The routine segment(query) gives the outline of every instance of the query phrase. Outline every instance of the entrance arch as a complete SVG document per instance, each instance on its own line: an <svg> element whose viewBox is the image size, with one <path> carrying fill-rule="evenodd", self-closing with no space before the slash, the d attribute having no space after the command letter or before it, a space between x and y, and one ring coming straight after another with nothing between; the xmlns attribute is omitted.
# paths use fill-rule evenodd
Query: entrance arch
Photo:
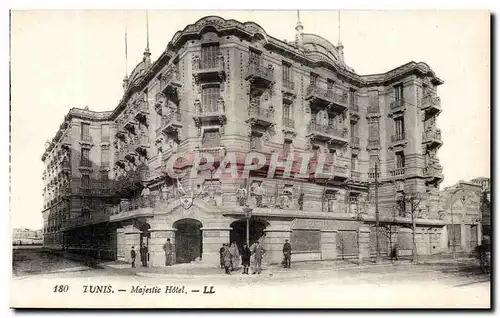
<svg viewBox="0 0 500 318"><path fill-rule="evenodd" d="M177 230L175 234L176 263L188 263L202 257L203 236L201 228L203 226L201 222L195 219L186 218L174 222L173 227Z"/></svg>
<svg viewBox="0 0 500 318"><path fill-rule="evenodd" d="M230 233L230 243L235 242L240 250L242 249L244 243L246 243L246 231L247 219L240 219L233 222L230 226L232 229ZM251 218L249 224L249 242L250 246L258 240L260 240L263 244L262 240L265 234L264 230L270 225L266 220Z"/></svg>

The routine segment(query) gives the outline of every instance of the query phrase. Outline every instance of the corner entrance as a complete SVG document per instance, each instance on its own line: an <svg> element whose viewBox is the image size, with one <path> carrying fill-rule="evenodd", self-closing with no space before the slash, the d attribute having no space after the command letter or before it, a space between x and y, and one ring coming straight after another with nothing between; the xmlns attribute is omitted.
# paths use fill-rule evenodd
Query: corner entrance
<svg viewBox="0 0 500 318"><path fill-rule="evenodd" d="M230 233L230 243L235 242L240 250L242 249L243 245L246 241L247 234L246 233L247 219L242 219L233 222L230 226L232 229ZM263 243L261 239L264 237L264 231L269 224L266 221L257 219L251 219L249 223L249 240L250 246L258 240L261 240L261 244Z"/></svg>
<svg viewBox="0 0 500 318"><path fill-rule="evenodd" d="M201 227L202 229L202 224L200 221L193 219L183 219L176 221L172 226L177 229L175 236L176 263L188 263L202 257L202 236L203 238Z"/></svg>

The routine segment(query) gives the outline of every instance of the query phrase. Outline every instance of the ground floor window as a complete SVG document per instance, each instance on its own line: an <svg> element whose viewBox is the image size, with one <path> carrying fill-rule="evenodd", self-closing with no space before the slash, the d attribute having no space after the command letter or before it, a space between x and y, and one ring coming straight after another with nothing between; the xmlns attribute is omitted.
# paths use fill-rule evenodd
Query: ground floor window
<svg viewBox="0 0 500 318"><path fill-rule="evenodd" d="M296 252L320 252L321 248L321 232L318 230L293 230L291 233L291 237L290 239L293 251Z"/></svg>

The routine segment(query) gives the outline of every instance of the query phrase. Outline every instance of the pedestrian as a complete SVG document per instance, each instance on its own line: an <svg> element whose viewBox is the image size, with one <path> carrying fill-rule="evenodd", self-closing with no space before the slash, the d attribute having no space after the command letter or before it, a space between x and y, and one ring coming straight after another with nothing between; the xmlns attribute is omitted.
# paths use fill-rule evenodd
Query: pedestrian
<svg viewBox="0 0 500 318"><path fill-rule="evenodd" d="M255 264L254 266L254 270L252 274L260 274L261 272L261 267L263 255L266 253L265 249L261 246L260 245L259 241L255 241L257 242L253 245L252 253L254 256L254 260Z"/></svg>
<svg viewBox="0 0 500 318"><path fill-rule="evenodd" d="M223 254L224 261L224 265L225 273L229 275L230 274L231 260L231 255L230 250L226 245L224 249L224 256Z"/></svg>
<svg viewBox="0 0 500 318"><path fill-rule="evenodd" d="M250 249L246 243L244 243L241 255L243 269L243 273L241 274L247 274L248 276L248 269L250 265L251 252Z"/></svg>
<svg viewBox="0 0 500 318"><path fill-rule="evenodd" d="M231 244L230 249L229 247L231 258L231 271L232 271L236 268L239 263L239 251L235 241L234 243L234 240Z"/></svg>
<svg viewBox="0 0 500 318"><path fill-rule="evenodd" d="M145 243L143 243L143 246L141 248L141 259L142 265L143 267L147 267L148 249Z"/></svg>
<svg viewBox="0 0 500 318"><path fill-rule="evenodd" d="M166 258L165 262L165 266L171 266L172 264L172 256L173 250L170 238L168 238L166 243L165 243L163 247L165 254L165 258Z"/></svg>
<svg viewBox="0 0 500 318"><path fill-rule="evenodd" d="M226 248L226 244L224 243L220 249L219 251L220 257L220 268L223 269L224 269L224 253Z"/></svg>
<svg viewBox="0 0 500 318"><path fill-rule="evenodd" d="M284 268L291 268L291 244L287 241L289 240L285 240L285 244L283 246L284 264Z"/></svg>
<svg viewBox="0 0 500 318"><path fill-rule="evenodd" d="M134 249L134 245L133 247L132 245L130 253L131 257L131 264L132 268L135 268L136 253Z"/></svg>
<svg viewBox="0 0 500 318"><path fill-rule="evenodd" d="M396 260L397 262L398 258L398 255L399 247L398 243L395 243L393 246L391 253L391 260Z"/></svg>

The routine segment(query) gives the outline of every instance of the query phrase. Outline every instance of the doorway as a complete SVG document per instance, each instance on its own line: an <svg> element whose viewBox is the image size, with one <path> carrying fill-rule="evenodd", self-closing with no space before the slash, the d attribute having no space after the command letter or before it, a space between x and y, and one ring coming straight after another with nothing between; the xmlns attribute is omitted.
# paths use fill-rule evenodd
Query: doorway
<svg viewBox="0 0 500 318"><path fill-rule="evenodd" d="M241 253L243 246L246 241L247 234L246 233L247 219L241 219L233 222L230 226L232 229L230 233L230 244L235 241ZM267 227L269 225L266 221L252 218L249 223L249 242L250 246L258 240L260 240L260 243L263 244L263 239L265 235L264 231Z"/></svg>
<svg viewBox="0 0 500 318"><path fill-rule="evenodd" d="M177 229L175 237L176 263L188 263L202 257L203 247L202 223L200 221L193 219L183 219L176 221L172 226Z"/></svg>

